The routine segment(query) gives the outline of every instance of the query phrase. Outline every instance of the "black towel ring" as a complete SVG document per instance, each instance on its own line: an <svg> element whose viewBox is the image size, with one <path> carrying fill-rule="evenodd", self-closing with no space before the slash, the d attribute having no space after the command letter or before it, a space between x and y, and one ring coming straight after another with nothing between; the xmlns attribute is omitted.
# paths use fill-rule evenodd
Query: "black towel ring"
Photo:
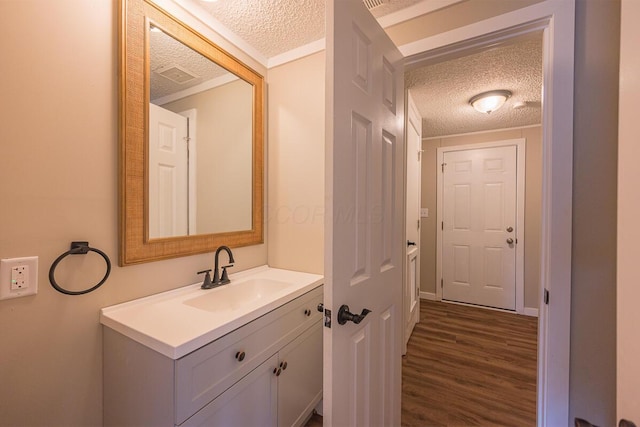
<svg viewBox="0 0 640 427"><path fill-rule="evenodd" d="M109 257L103 252L101 250L89 247L88 242L82 241L75 241L71 243L71 249L59 256L53 263L49 271L49 280L53 288L64 294L71 295L82 295L93 291L100 287L107 279L109 277L111 269L111 263ZM90 250L102 256L106 263L107 268L105 275L101 281L91 288L79 291L70 291L63 288L57 284L54 275L55 269L61 260L68 255L87 254Z"/></svg>

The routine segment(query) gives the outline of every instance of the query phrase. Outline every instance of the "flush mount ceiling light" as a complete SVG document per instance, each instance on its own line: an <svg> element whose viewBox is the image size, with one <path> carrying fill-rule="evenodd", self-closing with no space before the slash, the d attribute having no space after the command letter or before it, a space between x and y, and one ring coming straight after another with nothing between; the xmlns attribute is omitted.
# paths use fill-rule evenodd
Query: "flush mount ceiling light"
<svg viewBox="0 0 640 427"><path fill-rule="evenodd" d="M493 90L476 95L469 100L469 104L476 110L479 112L488 114L500 108L512 94L509 90Z"/></svg>

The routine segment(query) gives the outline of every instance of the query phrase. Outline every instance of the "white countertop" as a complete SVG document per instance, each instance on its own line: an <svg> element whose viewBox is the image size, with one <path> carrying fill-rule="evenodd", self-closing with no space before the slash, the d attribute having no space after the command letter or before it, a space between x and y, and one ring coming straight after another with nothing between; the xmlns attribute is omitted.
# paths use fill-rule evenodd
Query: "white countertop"
<svg viewBox="0 0 640 427"><path fill-rule="evenodd" d="M209 343L317 287L323 284L323 276L314 274L278 269L263 266L230 275L231 283L214 289L202 290L199 283L101 309L100 323L172 359L177 359ZM229 308L224 310L209 310L198 308L196 304L191 303L195 298L206 295L213 300L220 296L218 304L235 289L240 289L243 283L247 283L253 279L264 280L267 286L272 281L285 283L274 292L269 292L244 304L229 304Z"/></svg>

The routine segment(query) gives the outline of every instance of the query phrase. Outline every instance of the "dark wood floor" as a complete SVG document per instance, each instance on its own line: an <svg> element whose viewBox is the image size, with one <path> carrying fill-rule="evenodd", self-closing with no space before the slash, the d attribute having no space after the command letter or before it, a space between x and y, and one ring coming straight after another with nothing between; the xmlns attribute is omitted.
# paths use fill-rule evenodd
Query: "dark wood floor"
<svg viewBox="0 0 640 427"><path fill-rule="evenodd" d="M466 306L423 300L421 304L421 321L416 327L409 342L407 355L403 360L402 411L402 425L407 427L500 426L536 426L537 318ZM307 426L322 426L322 417L315 415Z"/></svg>
<svg viewBox="0 0 640 427"><path fill-rule="evenodd" d="M409 341L407 355L403 361L402 426L535 426L536 420L537 318L473 307L423 300L421 304L421 321L416 327Z"/></svg>

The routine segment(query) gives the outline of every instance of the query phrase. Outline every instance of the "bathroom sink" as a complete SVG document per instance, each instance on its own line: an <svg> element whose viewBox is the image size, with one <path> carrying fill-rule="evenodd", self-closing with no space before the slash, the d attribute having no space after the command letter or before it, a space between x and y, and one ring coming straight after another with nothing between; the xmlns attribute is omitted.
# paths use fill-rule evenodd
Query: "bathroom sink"
<svg viewBox="0 0 640 427"><path fill-rule="evenodd" d="M319 275L260 266L252 269L230 274L231 283L208 290L201 289L201 283L196 283L157 294L101 309L101 323L106 326L170 358L176 360L322 285L323 277Z"/></svg>
<svg viewBox="0 0 640 427"><path fill-rule="evenodd" d="M209 290L203 291L205 294L183 301L183 303L192 307L212 312L217 312L234 311L241 307L253 304L263 299L268 298L292 286L292 284L284 282L262 278L250 279L237 283L233 283Z"/></svg>

